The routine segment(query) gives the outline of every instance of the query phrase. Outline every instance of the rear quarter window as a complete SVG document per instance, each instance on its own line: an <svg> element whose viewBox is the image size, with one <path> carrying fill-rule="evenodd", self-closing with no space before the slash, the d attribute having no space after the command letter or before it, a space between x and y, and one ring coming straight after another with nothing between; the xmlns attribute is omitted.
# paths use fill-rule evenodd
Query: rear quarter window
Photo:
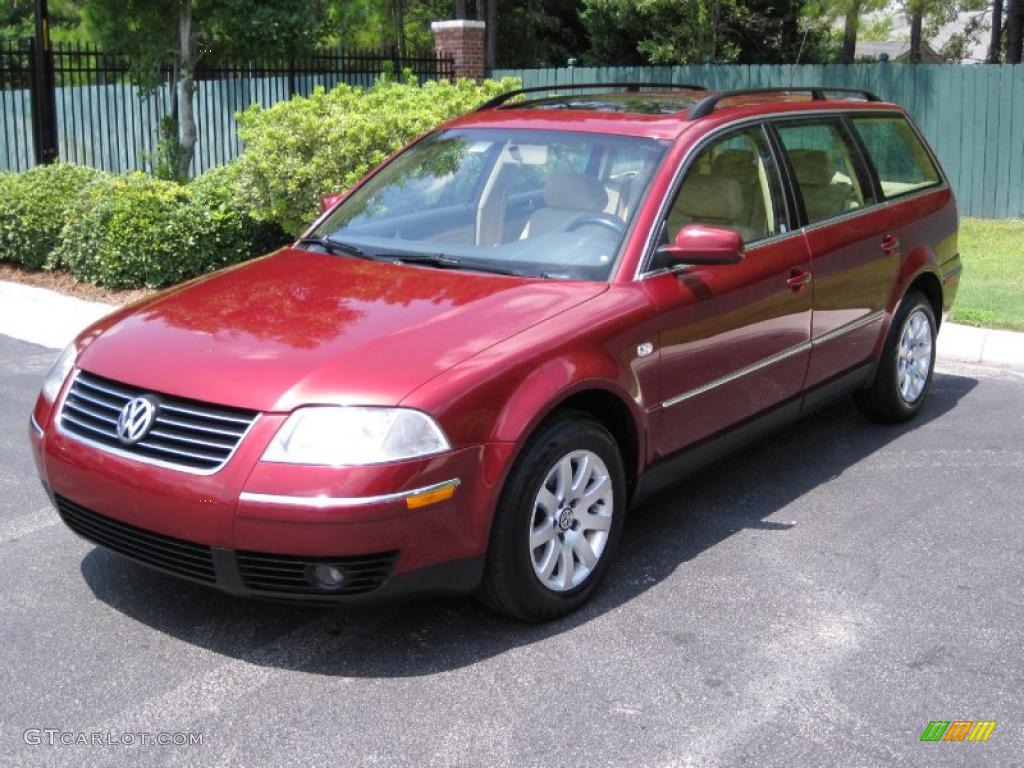
<svg viewBox="0 0 1024 768"><path fill-rule="evenodd" d="M889 199L938 185L940 181L940 176L927 150L907 120L900 115L880 117L853 117L852 123L864 145L876 172L884 198Z"/></svg>

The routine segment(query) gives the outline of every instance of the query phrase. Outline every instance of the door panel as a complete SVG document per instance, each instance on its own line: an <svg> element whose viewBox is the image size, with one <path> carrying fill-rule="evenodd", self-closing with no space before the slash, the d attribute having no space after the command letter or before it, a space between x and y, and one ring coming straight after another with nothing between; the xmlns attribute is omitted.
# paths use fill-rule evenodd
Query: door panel
<svg viewBox="0 0 1024 768"><path fill-rule="evenodd" d="M805 235L814 274L814 310L812 324L813 349L805 387L809 388L868 359L874 351L883 327L888 300L898 275L900 257L898 243L882 243L887 233L892 229L889 211L882 207L875 207L838 224L806 230Z"/></svg>
<svg viewBox="0 0 1024 768"><path fill-rule="evenodd" d="M647 288L661 315L661 367L660 388L663 404L652 417L652 459L661 458L798 394L808 366L811 311L811 290L790 287L788 283L794 270L809 271L810 265L803 238L796 234L751 250L741 264L695 268L681 274L665 274L646 280Z"/></svg>
<svg viewBox="0 0 1024 768"><path fill-rule="evenodd" d="M791 219L784 197L775 153L762 126L741 128L713 140L688 167L665 220L665 241L690 223L735 229L748 243L744 260L736 264L687 267L648 278L645 283L660 316L660 405L652 415L650 455L657 460L799 393L808 362L812 298L808 283L811 267L803 235L790 231Z"/></svg>
<svg viewBox="0 0 1024 768"><path fill-rule="evenodd" d="M812 323L812 347L805 388L810 388L866 360L872 355L884 324L884 312L899 268L899 244L889 211L875 203L875 188L859 148L841 118L830 117L779 121L773 126L787 156L790 175L802 209L805 242L812 260L814 309Z"/></svg>

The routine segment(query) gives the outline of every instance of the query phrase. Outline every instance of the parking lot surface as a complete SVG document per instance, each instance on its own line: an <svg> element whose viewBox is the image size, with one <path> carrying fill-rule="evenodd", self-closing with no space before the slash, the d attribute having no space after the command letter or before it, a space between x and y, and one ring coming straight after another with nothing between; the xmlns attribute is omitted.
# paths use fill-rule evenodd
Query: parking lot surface
<svg viewBox="0 0 1024 768"><path fill-rule="evenodd" d="M837 403L635 511L604 589L581 612L556 623L531 627L493 617L468 599L434 600L406 605L325 610L237 600L151 572L77 538L61 524L38 484L27 445L27 418L42 376L58 352L0 337L0 671L0 766L344 765L349 766L1019 766L1024 758L1024 374L990 368L940 364L931 398L917 422L895 428L870 424L847 402ZM988 742L920 742L931 720L997 720ZM200 735L202 744L152 745L160 733Z"/></svg>

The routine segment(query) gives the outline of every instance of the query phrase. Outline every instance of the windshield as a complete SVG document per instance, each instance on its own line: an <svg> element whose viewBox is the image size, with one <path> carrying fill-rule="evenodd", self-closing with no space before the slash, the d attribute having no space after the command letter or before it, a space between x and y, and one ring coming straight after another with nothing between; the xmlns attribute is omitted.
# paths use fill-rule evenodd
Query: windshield
<svg viewBox="0 0 1024 768"><path fill-rule="evenodd" d="M668 143L644 138L534 130L468 129L443 131L427 137L397 157L355 192L315 229L312 236L342 244L367 257L407 259L439 266L496 271L564 279L607 280L626 232Z"/></svg>

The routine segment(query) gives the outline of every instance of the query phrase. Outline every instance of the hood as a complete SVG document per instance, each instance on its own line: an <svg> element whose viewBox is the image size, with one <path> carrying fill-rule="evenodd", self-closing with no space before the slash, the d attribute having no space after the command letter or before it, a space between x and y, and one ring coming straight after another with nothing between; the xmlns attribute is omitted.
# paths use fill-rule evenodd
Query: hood
<svg viewBox="0 0 1024 768"><path fill-rule="evenodd" d="M285 411L306 403L395 404L419 385L484 349L602 293L607 284L530 279L359 260L287 248L276 253L186 284L109 316L83 333L78 366L95 374L148 389L202 401L264 411Z"/></svg>

